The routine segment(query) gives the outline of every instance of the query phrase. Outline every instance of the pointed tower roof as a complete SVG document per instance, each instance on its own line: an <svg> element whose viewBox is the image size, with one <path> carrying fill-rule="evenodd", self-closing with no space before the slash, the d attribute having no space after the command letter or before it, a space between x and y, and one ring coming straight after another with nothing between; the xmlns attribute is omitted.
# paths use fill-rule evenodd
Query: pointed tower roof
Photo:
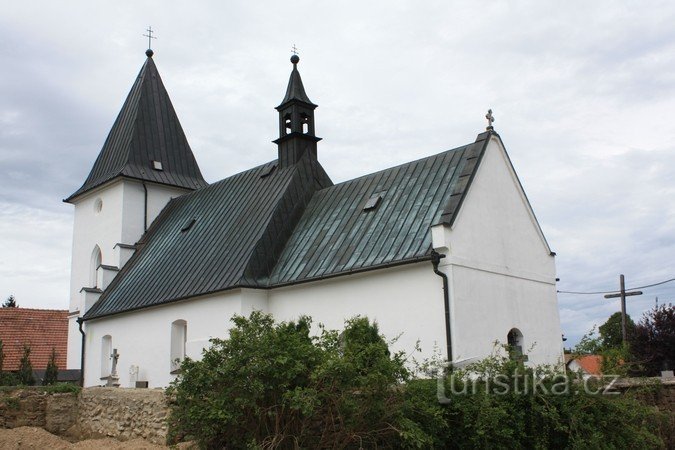
<svg viewBox="0 0 675 450"><path fill-rule="evenodd" d="M291 61L293 64L293 69L289 81L285 96L278 108L292 100L296 100L315 106L308 97L305 91L299 71L297 69L297 65L299 61L299 57L296 55L291 56Z"/></svg>
<svg viewBox="0 0 675 450"><path fill-rule="evenodd" d="M147 57L129 94L84 184L64 201L69 202L80 195L117 177L126 177L189 189L198 189L208 184L203 178L152 57L152 50L147 50Z"/></svg>

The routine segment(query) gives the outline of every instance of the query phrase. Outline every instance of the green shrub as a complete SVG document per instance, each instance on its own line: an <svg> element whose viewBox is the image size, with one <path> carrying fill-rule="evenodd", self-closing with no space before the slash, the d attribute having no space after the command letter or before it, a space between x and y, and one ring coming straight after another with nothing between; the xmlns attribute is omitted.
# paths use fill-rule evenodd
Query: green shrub
<svg viewBox="0 0 675 450"><path fill-rule="evenodd" d="M228 339L213 339L211 347L205 350L201 361L184 360L180 375L167 391L170 399L169 438L172 442L183 439L195 440L202 448L636 448L664 448L658 429L664 419L655 409L644 406L631 395L604 395L587 392L586 386L548 367L529 368L498 353L462 370L440 371L441 379L414 379L405 367L404 355L391 353L376 325L363 318L348 320L343 333L322 329L318 337L310 334L311 319L305 317L296 322L275 323L271 316L255 312L248 318L236 317Z"/></svg>
<svg viewBox="0 0 675 450"><path fill-rule="evenodd" d="M19 384L19 380L16 374L15 374L11 372L0 372L0 386L15 386Z"/></svg>
<svg viewBox="0 0 675 450"><path fill-rule="evenodd" d="M71 383L59 382L61 383L56 383L42 387L41 389L50 394L61 393L78 393L81 391L81 387L77 385Z"/></svg>
<svg viewBox="0 0 675 450"><path fill-rule="evenodd" d="M56 352L53 347L51 353L50 358L46 367L45 374L42 384L45 385L51 385L55 384L58 380L58 367L56 363Z"/></svg>
<svg viewBox="0 0 675 450"><path fill-rule="evenodd" d="M310 335L311 320L305 317L296 322L275 323L270 316L255 312L248 318L236 317L228 339L213 339L211 347L204 351L202 361L185 360L181 367L181 374L167 392L173 398L170 420L170 439L189 438L208 448L287 447L299 446L304 448L390 445L399 439L398 425L402 418L403 393L396 385L409 377L400 355L390 355L387 344L379 333L377 327L361 317L348 321L343 334L325 330L317 338Z"/></svg>
<svg viewBox="0 0 675 450"><path fill-rule="evenodd" d="M28 386L31 386L35 384L35 380L33 374L33 370L32 365L30 361L30 357L31 349L29 345L24 345L23 349L23 353L20 362L20 366L17 374L18 378L20 384Z"/></svg>

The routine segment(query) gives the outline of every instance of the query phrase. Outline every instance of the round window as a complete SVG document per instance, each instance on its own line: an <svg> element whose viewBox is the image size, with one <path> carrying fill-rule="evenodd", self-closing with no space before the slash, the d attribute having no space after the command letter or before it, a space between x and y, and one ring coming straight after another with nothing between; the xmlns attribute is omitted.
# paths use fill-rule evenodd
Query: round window
<svg viewBox="0 0 675 450"><path fill-rule="evenodd" d="M101 212L103 203L102 202L102 201L99 197L94 203L94 209L95 213L97 213Z"/></svg>

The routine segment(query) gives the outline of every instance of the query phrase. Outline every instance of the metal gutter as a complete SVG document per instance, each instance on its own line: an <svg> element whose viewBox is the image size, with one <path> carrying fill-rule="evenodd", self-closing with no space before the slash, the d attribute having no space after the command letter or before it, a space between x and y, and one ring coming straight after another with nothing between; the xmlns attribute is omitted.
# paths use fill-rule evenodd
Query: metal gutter
<svg viewBox="0 0 675 450"><path fill-rule="evenodd" d="M83 325L84 321L82 317L78 317L76 320L78 324L80 332L82 336L81 347L81 357L80 380L80 386L84 388L84 373L85 353L86 337L85 333L83 329Z"/></svg>
<svg viewBox="0 0 675 450"><path fill-rule="evenodd" d="M441 277L443 281L444 302L445 318L446 341L447 355L447 362L449 363L453 361L452 352L452 346L450 322L449 288L448 287L448 278L446 274L439 270L439 261L447 255L440 254L434 250L431 254L431 260L434 273Z"/></svg>

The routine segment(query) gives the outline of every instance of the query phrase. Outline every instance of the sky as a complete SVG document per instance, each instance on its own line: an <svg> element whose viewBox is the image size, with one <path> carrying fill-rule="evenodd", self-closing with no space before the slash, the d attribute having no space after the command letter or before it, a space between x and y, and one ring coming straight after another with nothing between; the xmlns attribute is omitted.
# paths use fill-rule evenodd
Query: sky
<svg viewBox="0 0 675 450"><path fill-rule="evenodd" d="M319 106L316 116L320 160L335 183L473 142L486 125L485 112L491 107L498 130L550 245L557 254L558 290L590 292L618 289L619 273L625 274L628 288L675 278L675 26L675 4L671 1L490 1L292 1L78 1L48 2L0 0L0 301L13 294L21 307L67 309L74 207L61 201L82 185L144 60L148 40L142 36L149 24L156 32L154 59L206 180L212 182L276 158L277 104L282 100L290 71L291 46L296 45L301 59L299 66L308 95ZM562 326L569 346L620 308L619 302L596 295L558 294ZM667 283L628 299L628 312L635 320L655 304L674 301L675 283Z"/></svg>

